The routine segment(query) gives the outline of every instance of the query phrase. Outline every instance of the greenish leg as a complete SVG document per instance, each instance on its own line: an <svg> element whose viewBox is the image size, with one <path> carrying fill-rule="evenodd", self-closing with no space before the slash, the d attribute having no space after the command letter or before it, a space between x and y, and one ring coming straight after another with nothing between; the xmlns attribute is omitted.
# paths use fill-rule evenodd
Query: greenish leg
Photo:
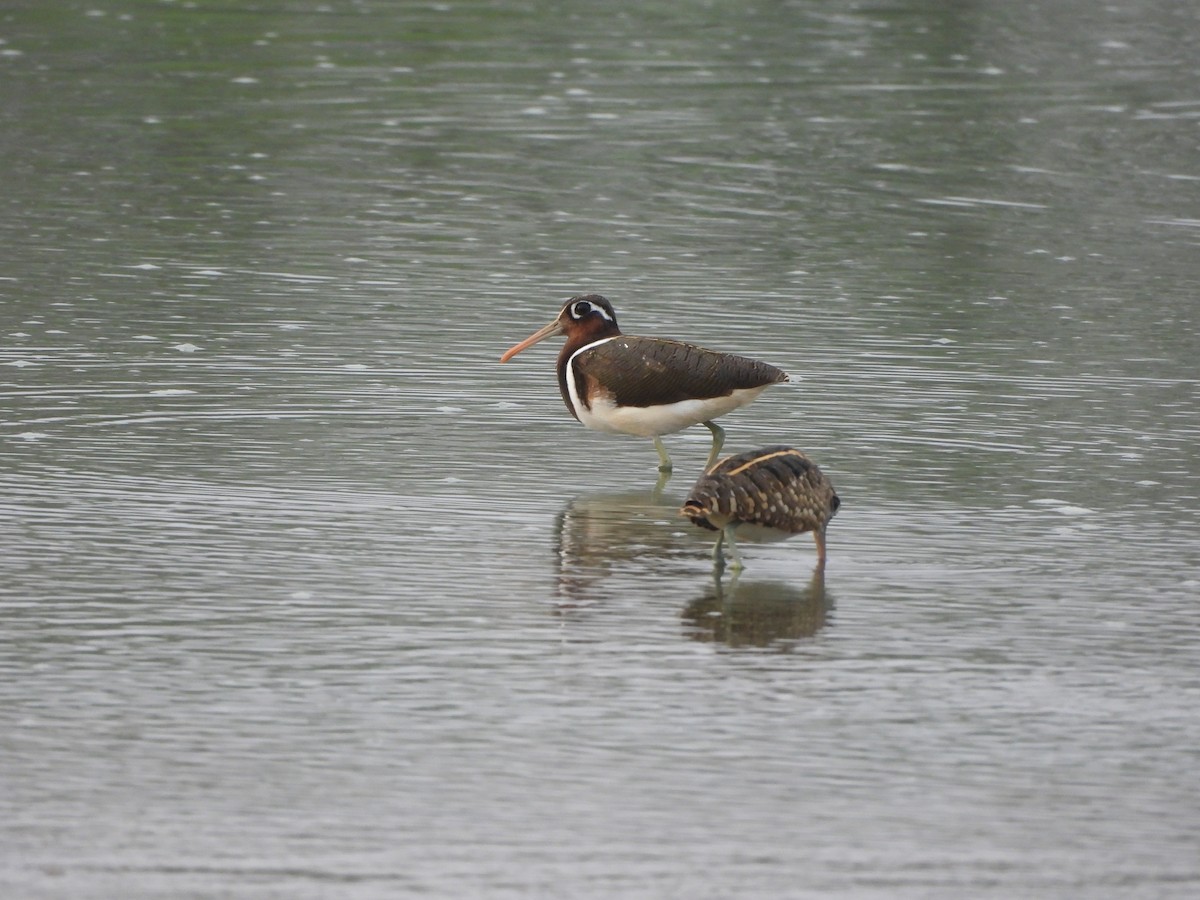
<svg viewBox="0 0 1200 900"><path fill-rule="evenodd" d="M712 447L707 461L705 465L705 470L711 467L717 459L723 445L725 437L725 432L722 427L711 421L706 421L703 423L712 433L713 439Z"/></svg>
<svg viewBox="0 0 1200 900"><path fill-rule="evenodd" d="M740 554L737 548L734 536L734 525L727 525L723 530L724 537L726 537L732 559L731 568L734 572L740 572L744 567Z"/></svg>
<svg viewBox="0 0 1200 900"><path fill-rule="evenodd" d="M656 435L654 438L654 443L660 459L659 472L671 472L673 467L671 460L661 440L661 437Z"/></svg>
<svg viewBox="0 0 1200 900"><path fill-rule="evenodd" d="M736 598L736 593L742 569L734 570L726 588L725 592L728 602L732 603Z"/></svg>
<svg viewBox="0 0 1200 900"><path fill-rule="evenodd" d="M723 570L725 565L722 550L722 546L724 539L724 531L718 531L718 536L714 545L712 555L714 569L718 577Z"/></svg>
<svg viewBox="0 0 1200 900"><path fill-rule="evenodd" d="M660 471L659 471L656 482L651 492L652 499L656 502L660 500L663 490L671 478L671 471Z"/></svg>

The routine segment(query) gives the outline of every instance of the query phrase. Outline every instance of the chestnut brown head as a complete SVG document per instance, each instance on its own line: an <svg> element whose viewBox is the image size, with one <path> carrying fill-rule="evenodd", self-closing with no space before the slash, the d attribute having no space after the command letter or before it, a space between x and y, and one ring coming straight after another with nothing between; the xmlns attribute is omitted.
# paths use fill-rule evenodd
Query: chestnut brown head
<svg viewBox="0 0 1200 900"><path fill-rule="evenodd" d="M499 359L502 364L522 351L547 338L566 334L569 344L579 346L604 337L620 334L614 309L609 301L598 293L572 297L566 301L556 319L506 351Z"/></svg>

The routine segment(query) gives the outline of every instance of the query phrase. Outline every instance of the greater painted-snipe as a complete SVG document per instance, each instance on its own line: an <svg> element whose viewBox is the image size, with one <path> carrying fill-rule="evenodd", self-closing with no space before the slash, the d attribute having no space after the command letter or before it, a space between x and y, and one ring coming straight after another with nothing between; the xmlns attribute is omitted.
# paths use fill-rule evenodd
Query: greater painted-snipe
<svg viewBox="0 0 1200 900"><path fill-rule="evenodd" d="M831 482L812 460L802 452L786 446L773 446L728 457L711 467L697 480L680 512L698 526L718 532L713 552L714 565L723 568L722 543L727 542L733 559L732 568L738 570L744 567L735 542L735 535L761 541L781 540L796 534L812 531L818 552L818 568L824 569L826 557L826 528L842 503Z"/></svg>
<svg viewBox="0 0 1200 900"><path fill-rule="evenodd" d="M784 371L766 363L671 340L625 335L620 331L612 304L601 295L587 294L568 299L556 319L506 351L499 359L502 363L549 336L567 335L558 357L557 372L561 394L571 414L585 426L600 431L653 438L660 460L660 471L669 472L673 466L660 437L702 423L712 432L713 442L706 467L718 457L725 433L713 420L753 401L766 387L789 380Z"/></svg>

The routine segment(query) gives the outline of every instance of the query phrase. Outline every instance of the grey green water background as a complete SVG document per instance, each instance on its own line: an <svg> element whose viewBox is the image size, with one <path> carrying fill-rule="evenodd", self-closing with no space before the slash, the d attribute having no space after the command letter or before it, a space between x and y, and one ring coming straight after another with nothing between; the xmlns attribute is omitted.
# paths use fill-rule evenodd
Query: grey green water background
<svg viewBox="0 0 1200 900"><path fill-rule="evenodd" d="M0 15L0 892L4 897L1193 898L1200 890L1200 312L1200 15L1193 4L1161 2L484 2L75 2L6 4ZM670 336L769 360L799 379L724 420L730 452L785 441L814 454L843 495L823 584L808 539L750 549L739 584L713 582L707 540L673 514L708 450L704 429L668 438L678 473L658 496L650 443L585 432L561 406L545 346L500 367L496 357L582 290L609 295L629 332Z"/></svg>

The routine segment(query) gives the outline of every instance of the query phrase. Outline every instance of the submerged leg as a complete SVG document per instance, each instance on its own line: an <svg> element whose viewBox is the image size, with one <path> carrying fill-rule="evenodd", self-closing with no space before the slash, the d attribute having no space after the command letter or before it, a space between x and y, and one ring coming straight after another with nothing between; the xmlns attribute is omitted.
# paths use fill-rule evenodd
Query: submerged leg
<svg viewBox="0 0 1200 900"><path fill-rule="evenodd" d="M711 467L716 460L724 443L725 433L724 429L712 421L706 421L702 423L712 432L713 437L713 441L709 456L705 466L705 470Z"/></svg>
<svg viewBox="0 0 1200 900"><path fill-rule="evenodd" d="M718 535L713 548L712 557L715 571L719 577L725 566L722 550L722 546L724 539L724 531L718 531Z"/></svg>
<svg viewBox="0 0 1200 900"><path fill-rule="evenodd" d="M737 548L734 536L734 525L726 525L722 531L727 541L732 559L731 568L734 572L740 572L744 567L740 554Z"/></svg>
<svg viewBox="0 0 1200 900"><path fill-rule="evenodd" d="M733 571L727 583L723 581L721 569L714 569L713 574L714 591L716 599L721 606L721 615L726 617L723 622L728 626L730 612L729 607L735 601L741 570Z"/></svg>
<svg viewBox="0 0 1200 900"><path fill-rule="evenodd" d="M664 473L672 471L673 466L670 458L661 440L661 437L656 435L654 438L654 444L660 460L659 471Z"/></svg>
<svg viewBox="0 0 1200 900"><path fill-rule="evenodd" d="M656 503L660 500L663 490L671 478L671 474L670 470L664 471L660 469L654 486L651 492L652 499Z"/></svg>

